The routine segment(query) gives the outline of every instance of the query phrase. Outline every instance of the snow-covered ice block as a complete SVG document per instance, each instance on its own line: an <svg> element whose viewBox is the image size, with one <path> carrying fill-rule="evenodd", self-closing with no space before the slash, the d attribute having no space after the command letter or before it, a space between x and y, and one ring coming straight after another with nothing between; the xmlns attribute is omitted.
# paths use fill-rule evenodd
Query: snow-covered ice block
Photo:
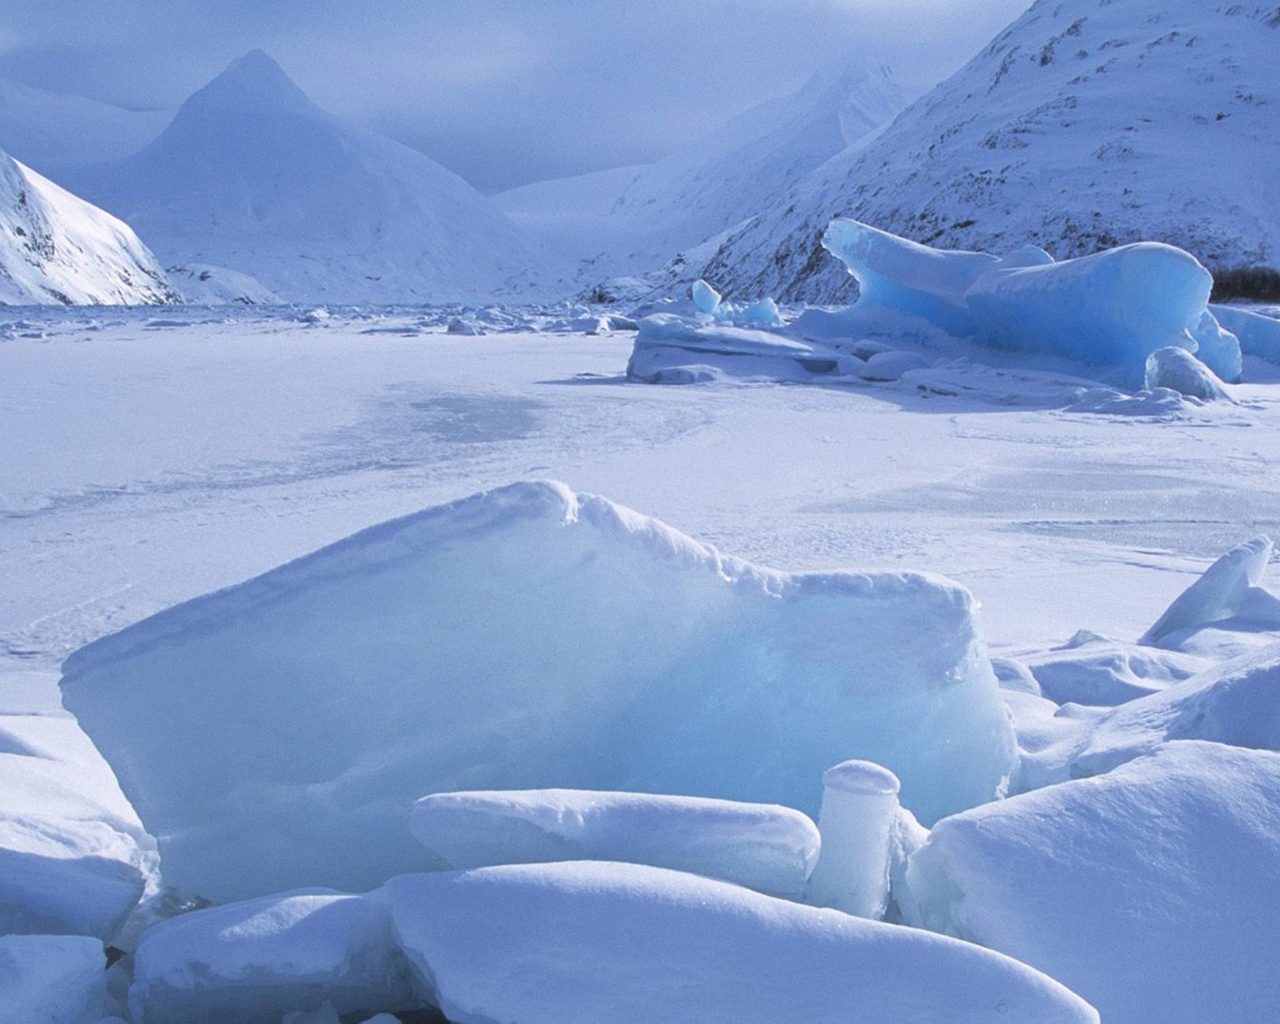
<svg viewBox="0 0 1280 1024"><path fill-rule="evenodd" d="M97 1024L104 1016L106 999L104 950L100 941L84 936L52 935L0 935L0 1024Z"/></svg>
<svg viewBox="0 0 1280 1024"><path fill-rule="evenodd" d="M1273 551L1273 540L1263 535L1238 545L1215 562L1175 600L1138 641L1143 644L1175 646L1180 634L1237 617L1256 620L1265 625L1280 625L1280 601L1259 585L1265 577Z"/></svg>
<svg viewBox="0 0 1280 1024"><path fill-rule="evenodd" d="M869 761L849 760L824 772L824 790L819 819L822 852L812 875L806 898L813 905L831 907L865 918L882 919L889 904L891 846L899 811L900 782L891 772Z"/></svg>
<svg viewBox="0 0 1280 1024"><path fill-rule="evenodd" d="M909 351L885 351L872 354L858 370L858 376L865 380L876 382L889 382L898 380L907 372L927 367L930 361L920 353Z"/></svg>
<svg viewBox="0 0 1280 1024"><path fill-rule="evenodd" d="M1096 1022L1095 1011L1052 979L988 950L921 932L782 901L719 882L651 867L594 862L492 867L470 872L400 876L385 886L399 940L450 1021L467 1024L507 1021L523 1024L580 1024L696 1021L702 1024L774 1024L780 1021L938 1024Z"/></svg>
<svg viewBox="0 0 1280 1024"><path fill-rule="evenodd" d="M123 789L160 842L166 881L191 893L222 901L318 883L361 892L396 874L434 866L406 828L410 806L426 791L561 787L688 794L778 804L816 813L824 768L853 757L882 763L902 779L902 802L925 822L999 796L1016 766L1015 740L979 635L969 592L941 577L912 573L779 574L721 554L645 516L553 483L521 483L386 523L239 586L184 604L79 650L64 664L64 699L116 769Z"/></svg>
<svg viewBox="0 0 1280 1024"><path fill-rule="evenodd" d="M791 808L703 798L556 789L544 790L439 793L422 798L414 805L409 825L414 836L451 868L465 869L492 865L577 860L621 861L668 868L716 878L784 898L800 899L819 852L819 832L809 817Z"/></svg>
<svg viewBox="0 0 1280 1024"><path fill-rule="evenodd" d="M1185 396L1206 401L1235 401L1226 384L1206 365L1185 349L1173 346L1156 349L1147 357L1144 383L1145 389L1167 388Z"/></svg>
<svg viewBox="0 0 1280 1024"><path fill-rule="evenodd" d="M0 933L89 934L107 942L114 937L155 873L155 845L124 798L109 768L72 718L53 714L0 716Z"/></svg>
<svg viewBox="0 0 1280 1024"><path fill-rule="evenodd" d="M156 924L144 933L135 953L134 981L128 995L130 1014L138 1024L259 1024L292 1012L317 1011L327 1004L339 1014L403 1010L419 1006L408 965L392 937L389 908L381 900L313 888L196 911Z"/></svg>
<svg viewBox="0 0 1280 1024"><path fill-rule="evenodd" d="M1061 775L1082 776L1100 774L1159 747L1170 740L1195 739L1280 752L1280 643L1240 656L1156 694L1126 703L1087 725L1082 737L1069 748Z"/></svg>
<svg viewBox="0 0 1280 1024"><path fill-rule="evenodd" d="M712 366L732 376L800 381L837 372L838 355L824 347L758 329L715 325L701 326L672 313L656 313L641 320L626 371L629 379L653 383L665 383L662 377L673 369L695 364Z"/></svg>
<svg viewBox="0 0 1280 1024"><path fill-rule="evenodd" d="M970 939L1043 970L1091 1001L1108 1024L1203 1024L1208 1021L1271 1020L1280 1004L1280 973L1276 969L1275 927L1280 915L1280 755L1203 742L1176 742L1099 777L1062 783L950 817L935 826L926 845L911 858L907 875L912 899L908 922Z"/></svg>
<svg viewBox="0 0 1280 1024"><path fill-rule="evenodd" d="M1207 307L1213 277L1188 253L1160 243L1139 243L1057 263L1033 260L1018 252L1003 260L989 254L935 250L844 217L828 224L822 244L858 279L861 294L854 317L894 315L925 322L948 336L1001 352L1066 360L1088 367L1133 390L1142 386L1149 353L1171 345L1199 353L1202 361L1224 380L1237 380L1241 369L1239 345L1233 335L1222 332Z"/></svg>

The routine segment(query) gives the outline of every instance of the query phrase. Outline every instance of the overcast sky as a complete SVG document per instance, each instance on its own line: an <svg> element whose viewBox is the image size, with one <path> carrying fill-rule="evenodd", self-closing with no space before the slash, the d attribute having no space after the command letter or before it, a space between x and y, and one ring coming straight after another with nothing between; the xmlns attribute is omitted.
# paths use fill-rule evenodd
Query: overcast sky
<svg viewBox="0 0 1280 1024"><path fill-rule="evenodd" d="M41 88L74 93L137 108L171 108L250 48L264 48L321 105L419 148L488 192L524 182L655 159L760 101L789 93L816 68L847 58L889 64L910 92L921 91L965 62L1032 0L15 0L0 5L0 73Z"/></svg>

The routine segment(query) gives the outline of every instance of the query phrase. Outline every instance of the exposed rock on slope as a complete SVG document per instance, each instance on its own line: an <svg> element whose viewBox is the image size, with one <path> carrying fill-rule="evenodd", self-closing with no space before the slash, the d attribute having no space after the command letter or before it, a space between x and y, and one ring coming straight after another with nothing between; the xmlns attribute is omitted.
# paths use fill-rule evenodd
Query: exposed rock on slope
<svg viewBox="0 0 1280 1024"><path fill-rule="evenodd" d="M1189 250L1227 284L1252 280L1252 288L1280 284L1280 112L1280 5L1175 0L1154 6L1134 0L1040 0L961 71L909 108L878 138L841 154L811 174L726 242L702 273L733 296L769 293L790 300L828 301L846 298L850 286L842 267L821 252L820 233L832 218L843 214L931 245L1004 253L1031 241L1062 259L1133 241L1158 240Z"/></svg>

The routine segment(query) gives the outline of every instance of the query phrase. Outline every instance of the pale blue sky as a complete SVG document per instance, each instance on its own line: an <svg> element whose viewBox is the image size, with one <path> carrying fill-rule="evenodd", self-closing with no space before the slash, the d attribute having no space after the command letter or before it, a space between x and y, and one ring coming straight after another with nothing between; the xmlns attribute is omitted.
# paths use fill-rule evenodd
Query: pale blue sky
<svg viewBox="0 0 1280 1024"><path fill-rule="evenodd" d="M319 104L416 146L488 191L526 181L654 159L760 101L789 92L815 68L856 53L893 67L904 85L917 92L956 68L1031 4L1029 0L330 0L22 0L0 7L0 73L35 85L136 107L173 107L247 49L264 48Z"/></svg>

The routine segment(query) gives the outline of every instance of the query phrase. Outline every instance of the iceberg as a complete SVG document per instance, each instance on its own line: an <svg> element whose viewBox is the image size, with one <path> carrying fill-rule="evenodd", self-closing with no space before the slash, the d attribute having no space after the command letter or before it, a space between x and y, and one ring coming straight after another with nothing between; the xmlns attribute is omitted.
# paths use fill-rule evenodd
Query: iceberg
<svg viewBox="0 0 1280 1024"><path fill-rule="evenodd" d="M1172 345L1193 352L1222 380L1237 381L1241 371L1240 346L1234 335L1223 331L1207 308L1213 278L1191 255L1170 245L1138 243L1055 264L1040 250L1022 249L1003 259L989 254L932 249L850 219L838 218L827 226L822 245L842 261L859 283L860 298L845 326L905 319L932 327L936 346L955 348L956 340L1023 357L1044 357L1084 365L1108 380L1134 390L1143 386L1148 355Z"/></svg>
<svg viewBox="0 0 1280 1024"><path fill-rule="evenodd" d="M911 856L906 875L911 899L904 903L906 922L962 937L1012 956L1055 977L1094 1004L1107 1024L1202 1024L1206 1021L1269 1020L1280 1003L1280 974L1275 969L1275 926L1280 904L1280 755L1205 742L1178 741L1099 777L1061 783L956 815L936 824L924 846Z"/></svg>
<svg viewBox="0 0 1280 1024"><path fill-rule="evenodd" d="M734 376L800 381L837 372L839 355L822 346L757 329L717 325L697 325L673 313L656 313L641 319L626 372L628 379L651 383L684 382L680 374L687 374L692 365L710 364L714 369Z"/></svg>
<svg viewBox="0 0 1280 1024"><path fill-rule="evenodd" d="M415 803L409 825L415 837L450 867L462 869L505 864L582 860L618 861L663 867L719 879L782 898L801 899L818 854L820 834L810 818L790 808L701 798L556 789L524 791L443 793L426 796Z"/></svg>
<svg viewBox="0 0 1280 1024"><path fill-rule="evenodd" d="M778 900L719 882L652 867L596 861L484 868L469 872L399 876L385 886L399 942L447 1018L460 1024L518 1021L522 1024L697 1021L701 1024L774 1024L785 1021L826 1024L867 1021L925 1024L1097 1024L1094 1009L1050 978L999 954L943 937Z"/></svg>
<svg viewBox="0 0 1280 1024"><path fill-rule="evenodd" d="M122 788L159 844L165 881L191 894L220 902L313 885L364 892L395 874L444 866L413 840L406 826L413 802L424 793L476 789L569 788L680 794L778 804L816 814L824 769L852 757L883 764L902 780L901 802L925 823L1002 795L1018 763L1013 732L978 631L972 596L946 578L909 572L786 574L722 555L651 518L553 482L519 483L383 524L236 587L180 605L73 653L63 666L63 699L116 771Z"/></svg>
<svg viewBox="0 0 1280 1024"><path fill-rule="evenodd" d="M313 888L196 911L154 925L143 934L135 954L134 980L128 992L129 1013L138 1024L181 1021L185 1024L250 1024L279 1020L283 1014L320 1011L326 1006L336 1014L412 1009L422 1005L412 989L410 969L392 938L390 912L382 901Z"/></svg>

